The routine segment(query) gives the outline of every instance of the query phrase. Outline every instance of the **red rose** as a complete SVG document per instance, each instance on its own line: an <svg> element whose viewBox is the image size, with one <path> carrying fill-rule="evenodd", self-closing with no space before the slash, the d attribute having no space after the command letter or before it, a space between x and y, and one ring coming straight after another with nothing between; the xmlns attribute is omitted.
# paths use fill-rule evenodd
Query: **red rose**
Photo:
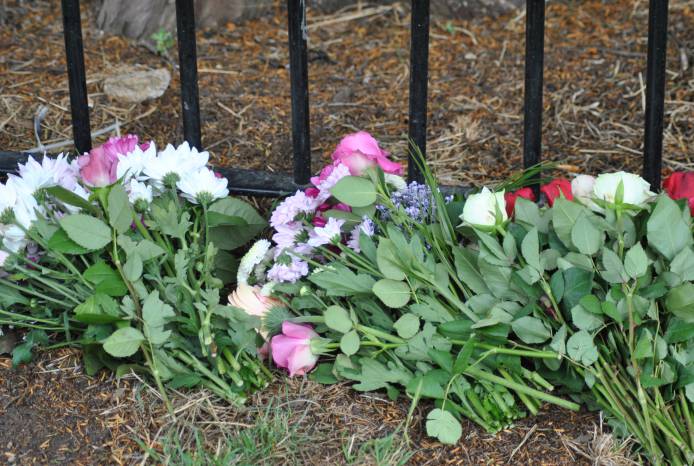
<svg viewBox="0 0 694 466"><path fill-rule="evenodd" d="M536 201L535 195L533 191L530 187L525 187L512 192L508 192L504 194L504 197L506 205L506 210L509 217L512 217L514 212L516 200L517 200L518 196L531 201Z"/></svg>
<svg viewBox="0 0 694 466"><path fill-rule="evenodd" d="M694 215L694 172L674 172L664 180L663 186L668 195L673 199L687 199L692 215Z"/></svg>
<svg viewBox="0 0 694 466"><path fill-rule="evenodd" d="M546 197L550 206L553 206L554 200L562 194L567 200L573 200L571 182L564 178L558 178L540 187L540 190Z"/></svg>

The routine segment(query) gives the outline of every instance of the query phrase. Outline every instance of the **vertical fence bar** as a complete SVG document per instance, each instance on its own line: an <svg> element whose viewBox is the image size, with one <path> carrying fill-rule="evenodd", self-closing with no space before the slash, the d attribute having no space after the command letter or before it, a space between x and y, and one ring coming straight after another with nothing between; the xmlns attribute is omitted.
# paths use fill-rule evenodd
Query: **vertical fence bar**
<svg viewBox="0 0 694 466"><path fill-rule="evenodd" d="M430 5L430 0L412 0L411 15L410 73L409 116L409 138L419 149L422 155L426 158L427 114L428 72ZM413 181L423 182L423 176L410 153L408 160L408 180Z"/></svg>
<svg viewBox="0 0 694 466"><path fill-rule="evenodd" d="M202 150L201 138L200 115L197 67L194 0L176 0L177 37L178 41L182 112L184 139L191 145Z"/></svg>
<svg viewBox="0 0 694 466"><path fill-rule="evenodd" d="M290 67L291 106L293 159L294 182L301 185L308 183L311 173L310 132L309 105L307 48L308 34L306 19L306 11L305 0L287 0Z"/></svg>
<svg viewBox="0 0 694 466"><path fill-rule="evenodd" d="M649 7L648 51L646 81L646 108L645 119L643 176L650 183L653 190L660 190L661 174L663 130L666 70L668 0L650 0Z"/></svg>
<svg viewBox="0 0 694 466"><path fill-rule="evenodd" d="M526 7L525 62L524 121L523 166L527 168L540 162L541 157L543 96L544 29L545 17L545 0L527 0Z"/></svg>
<svg viewBox="0 0 694 466"><path fill-rule="evenodd" d="M66 57L69 86L71 113L74 143L78 153L83 154L91 149L91 140L87 90L82 37L80 10L79 0L62 0L62 8Z"/></svg>

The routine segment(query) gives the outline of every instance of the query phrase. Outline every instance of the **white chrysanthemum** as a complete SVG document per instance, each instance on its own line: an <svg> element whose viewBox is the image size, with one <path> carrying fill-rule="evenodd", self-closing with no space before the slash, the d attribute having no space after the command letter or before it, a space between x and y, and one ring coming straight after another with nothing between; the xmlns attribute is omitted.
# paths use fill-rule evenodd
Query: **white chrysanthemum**
<svg viewBox="0 0 694 466"><path fill-rule="evenodd" d="M157 153L155 144L152 140L146 150L142 150L141 145L136 145L134 150L128 154L118 156L117 175L117 179L122 179L125 184L133 178L139 181L143 181L146 177L143 173L147 167L154 163L157 157Z"/></svg>
<svg viewBox="0 0 694 466"><path fill-rule="evenodd" d="M78 170L77 166L69 162L66 155L62 153L54 158L44 156L40 163L30 156L27 163L18 165L18 172L23 184L33 193L40 189L55 186L61 186L69 190L73 189L77 183Z"/></svg>
<svg viewBox="0 0 694 466"><path fill-rule="evenodd" d="M148 204L152 203L153 198L153 194L152 187L144 183L140 182L133 178L126 186L127 191L130 202L134 204L138 201L144 201Z"/></svg>
<svg viewBox="0 0 694 466"><path fill-rule="evenodd" d="M227 188L228 180L224 177L219 178L210 170L206 168L201 168L196 171L184 173L180 175L180 179L177 183L177 187L181 192L183 197L194 203L209 203L215 200L228 196L229 192Z"/></svg>
<svg viewBox="0 0 694 466"><path fill-rule="evenodd" d="M241 259L237 273L237 283L247 283L247 281L254 268L264 260L272 244L268 240L262 239L257 241Z"/></svg>
<svg viewBox="0 0 694 466"><path fill-rule="evenodd" d="M16 204L17 200L17 194L13 183L8 182L7 184L0 183L0 224L3 218L10 215L14 208Z"/></svg>
<svg viewBox="0 0 694 466"><path fill-rule="evenodd" d="M318 247L339 241L341 234L341 229L346 220L330 217L324 227L315 227L314 230L309 233L310 238L307 242L308 245L314 247Z"/></svg>
<svg viewBox="0 0 694 466"><path fill-rule="evenodd" d="M151 180L154 186L158 189L163 189L165 184L165 179L168 175L179 180L191 173L195 173L206 167L209 159L209 155L207 151L200 152L194 147L191 148L186 141L176 148L169 144L163 151L159 152L157 156L148 162L144 168L143 172L146 177Z"/></svg>

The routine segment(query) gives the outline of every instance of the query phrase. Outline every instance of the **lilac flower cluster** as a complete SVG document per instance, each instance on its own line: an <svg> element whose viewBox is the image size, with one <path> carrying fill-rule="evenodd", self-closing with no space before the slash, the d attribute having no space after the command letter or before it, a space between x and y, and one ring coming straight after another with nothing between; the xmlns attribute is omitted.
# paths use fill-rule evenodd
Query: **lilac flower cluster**
<svg viewBox="0 0 694 466"><path fill-rule="evenodd" d="M391 195L391 200L396 210L403 212L414 221L419 223L432 221L436 213L436 207L430 186L413 181L407 185L404 189L397 191ZM380 221L389 221L392 217L391 209L383 205L378 205L377 210ZM444 201L447 203L452 201L452 196L447 196Z"/></svg>

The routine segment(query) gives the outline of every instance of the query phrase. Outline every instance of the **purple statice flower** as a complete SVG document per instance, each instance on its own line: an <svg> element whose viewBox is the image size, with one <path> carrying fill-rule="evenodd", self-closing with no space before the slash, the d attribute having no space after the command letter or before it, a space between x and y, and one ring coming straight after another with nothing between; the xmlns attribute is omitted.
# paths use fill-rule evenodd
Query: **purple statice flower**
<svg viewBox="0 0 694 466"><path fill-rule="evenodd" d="M408 184L406 188L397 191L390 196L395 209L403 212L415 222L430 222L434 217L436 207L433 198L431 190L426 184L421 184L414 181ZM378 205L377 210L379 218L383 221L391 220L391 213L387 206Z"/></svg>
<svg viewBox="0 0 694 466"><path fill-rule="evenodd" d="M341 238L341 228L346 220L330 217L324 227L315 227L309 234L308 246L318 247L333 243Z"/></svg>
<svg viewBox="0 0 694 466"><path fill-rule="evenodd" d="M360 250L359 240L362 232L369 237L374 235L375 231L375 225L373 221L368 217L364 215L362 222L354 228L350 234L350 238L347 243L347 246L359 254Z"/></svg>
<svg viewBox="0 0 694 466"><path fill-rule="evenodd" d="M302 277L308 275L309 271L308 263L288 253L282 252L278 257L274 265L267 271L267 278L269 281L282 283L283 282L294 283Z"/></svg>

